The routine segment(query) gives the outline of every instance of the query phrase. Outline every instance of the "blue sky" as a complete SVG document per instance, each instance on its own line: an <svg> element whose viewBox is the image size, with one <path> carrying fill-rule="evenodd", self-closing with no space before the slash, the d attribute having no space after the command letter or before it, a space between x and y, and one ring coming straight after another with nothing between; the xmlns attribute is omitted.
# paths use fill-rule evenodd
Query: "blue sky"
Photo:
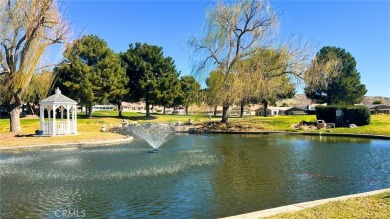
<svg viewBox="0 0 390 219"><path fill-rule="evenodd" d="M361 75L361 82L366 85L368 91L366 95L371 96L385 96L390 97L390 1L271 1L271 6L280 13L280 34L282 38L294 33L310 39L316 46L316 52L324 46L337 46L345 49L353 55L357 62L357 68ZM188 48L186 43L188 38L199 30L204 20L206 7L215 2L211 1L125 1L72 0L63 2L66 9L66 16L72 28L73 37L79 37L85 34L94 34L104 39L113 50L117 52L126 51L130 43L140 42L163 47L164 55L174 58L177 69L183 74L191 74L192 65ZM298 89L298 93L302 93L302 89Z"/></svg>

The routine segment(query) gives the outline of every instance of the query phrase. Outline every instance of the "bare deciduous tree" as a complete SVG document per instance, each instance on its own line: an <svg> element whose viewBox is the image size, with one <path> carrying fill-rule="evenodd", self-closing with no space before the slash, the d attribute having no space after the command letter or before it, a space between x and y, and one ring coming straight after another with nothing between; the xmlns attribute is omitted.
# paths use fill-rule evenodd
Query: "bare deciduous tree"
<svg viewBox="0 0 390 219"><path fill-rule="evenodd" d="M46 49L53 44L63 43L66 38L68 27L61 16L54 0L2 0L0 4L0 83L1 101L7 105L10 113L10 132L20 132L21 130L19 115L22 104L24 99L27 95L27 88L31 81L34 74L38 68L38 64Z"/></svg>
<svg viewBox="0 0 390 219"><path fill-rule="evenodd" d="M195 59L199 54L200 59L196 62L194 70L199 73L207 71L209 67L222 72L224 78L222 87L224 95L222 100L223 106L223 113L221 122L227 122L229 117L230 107L237 101L234 95L236 91L232 87L235 80L230 80L235 73L234 69L236 64L241 60L247 58L261 49L270 45L274 34L278 26L278 20L275 12L271 10L270 6L266 0L238 0L231 4L225 4L221 1L217 3L216 7L210 10L207 15L203 36L190 38L189 45L193 50Z"/></svg>

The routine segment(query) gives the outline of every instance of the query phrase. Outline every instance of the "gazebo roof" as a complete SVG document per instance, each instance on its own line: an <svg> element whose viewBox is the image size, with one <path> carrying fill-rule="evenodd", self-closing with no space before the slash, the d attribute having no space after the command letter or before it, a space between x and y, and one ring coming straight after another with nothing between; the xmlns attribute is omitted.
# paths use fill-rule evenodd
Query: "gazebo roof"
<svg viewBox="0 0 390 219"><path fill-rule="evenodd" d="M44 105L57 104L69 104L74 105L78 103L74 100L61 94L61 92L58 87L55 91L55 94L41 101L40 104Z"/></svg>

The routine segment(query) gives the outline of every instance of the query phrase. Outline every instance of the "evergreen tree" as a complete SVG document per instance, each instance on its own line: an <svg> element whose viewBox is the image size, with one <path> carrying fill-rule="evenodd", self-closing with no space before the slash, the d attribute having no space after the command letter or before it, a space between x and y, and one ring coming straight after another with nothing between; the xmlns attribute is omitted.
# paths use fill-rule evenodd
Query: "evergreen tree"
<svg viewBox="0 0 390 219"><path fill-rule="evenodd" d="M222 105L222 100L223 90L221 89L223 85L224 76L223 75L220 71L212 71L206 81L207 88L204 90L205 100L206 104L213 107L214 109L214 116L216 116L217 112L217 107L221 105Z"/></svg>
<svg viewBox="0 0 390 219"><path fill-rule="evenodd" d="M159 79L159 83L158 90L156 90L158 93L158 104L162 105L164 108L164 112L163 112L165 115L165 108L174 106L176 98L177 99L180 95L181 97L181 85L179 79L179 74L174 71L172 72L167 72Z"/></svg>
<svg viewBox="0 0 390 219"><path fill-rule="evenodd" d="M354 104L360 102L367 91L365 85L361 84L360 79L360 74L356 68L356 62L353 56L348 52L340 48L327 46L322 48L316 55L315 59L312 62L312 66L305 72L305 84L306 82L305 95L319 103L336 104Z"/></svg>
<svg viewBox="0 0 390 219"><path fill-rule="evenodd" d="M62 89L64 93L88 106L87 114L90 119L92 116L92 107L94 103L106 102L108 101L118 104L119 116L121 116L121 108L120 104L125 94L129 92L125 86L128 81L125 70L122 66L119 56L110 49L105 41L94 35L86 35L81 38L76 40L70 45L69 44L63 54L70 64L63 64L56 67L55 71L58 75L57 85Z"/></svg>
<svg viewBox="0 0 390 219"><path fill-rule="evenodd" d="M136 43L135 45L131 44L126 52L121 54L121 57L125 64L127 74L130 80L128 86L132 92L130 94L127 98L131 101L138 101L142 100L145 101L146 107L146 116L150 118L150 105L164 102L164 104L169 105L171 96L170 88L174 88L175 80L172 78L179 77L172 57L164 57L161 47L146 44Z"/></svg>
<svg viewBox="0 0 390 219"><path fill-rule="evenodd" d="M196 102L198 93L199 93L200 89L200 85L195 79L193 76L182 76L180 79L181 88L181 92L180 99L179 103L185 107L186 111L186 115L188 115L188 107Z"/></svg>

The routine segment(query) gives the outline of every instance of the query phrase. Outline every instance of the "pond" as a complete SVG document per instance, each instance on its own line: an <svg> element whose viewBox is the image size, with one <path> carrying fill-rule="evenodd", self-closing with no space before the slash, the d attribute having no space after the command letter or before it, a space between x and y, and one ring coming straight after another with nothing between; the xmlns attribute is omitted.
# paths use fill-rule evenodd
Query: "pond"
<svg viewBox="0 0 390 219"><path fill-rule="evenodd" d="M368 191L390 187L390 141L359 138L279 135L245 135L211 134L209 135L176 135L163 145L159 153L146 153L150 148L144 140L136 138L130 144L112 146L81 148L68 148L15 152L17 151L2 151L0 155L0 195L1 199L0 218L74 217L77 213L79 217L94 218L214 218L234 215L296 203Z"/></svg>

